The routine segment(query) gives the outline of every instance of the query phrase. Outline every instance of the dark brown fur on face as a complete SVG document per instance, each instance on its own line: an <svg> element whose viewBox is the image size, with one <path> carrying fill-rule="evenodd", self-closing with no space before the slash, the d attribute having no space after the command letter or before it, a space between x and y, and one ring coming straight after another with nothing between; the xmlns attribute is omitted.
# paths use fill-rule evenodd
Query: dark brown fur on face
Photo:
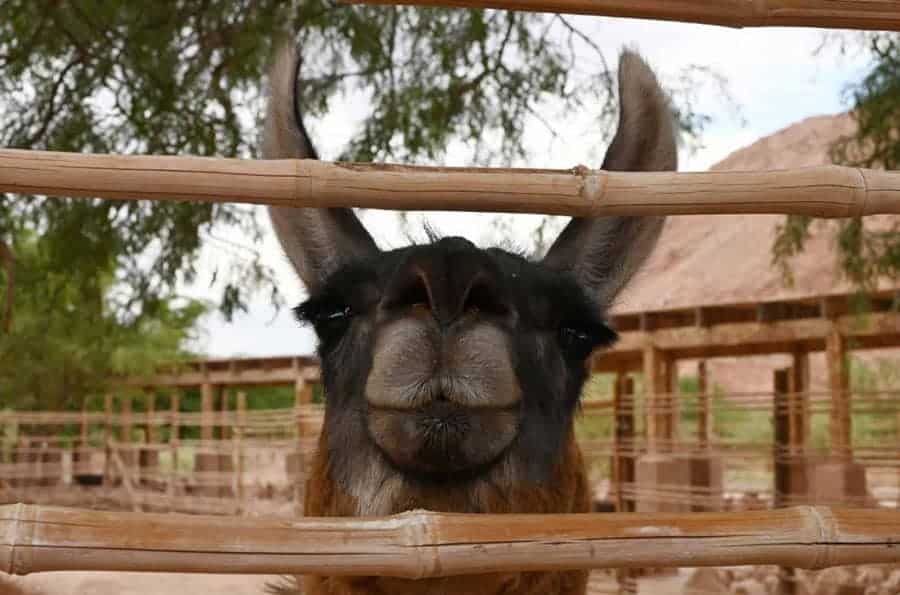
<svg viewBox="0 0 900 595"><path fill-rule="evenodd" d="M664 220L658 217L617 217L572 220L541 262L494 248L483 251L462 238L442 238L427 244L381 252L350 209L297 209L270 207L270 214L279 239L311 295L297 310L300 319L315 326L327 399L324 425L306 488L305 514L315 516L382 516L414 509L471 513L577 513L590 511L590 492L581 454L574 437L573 421L591 352L616 339L602 318L611 303L653 249ZM651 71L636 54L622 53L619 80L621 105L619 127L603 165L606 170L658 170L675 169L675 139L668 104ZM417 581L377 577L306 577L303 584L306 595L440 594L445 595L584 595L588 573L577 571L552 573L498 573ZM270 158L316 158L294 99L299 62L290 50L281 54L273 71L263 154Z"/></svg>

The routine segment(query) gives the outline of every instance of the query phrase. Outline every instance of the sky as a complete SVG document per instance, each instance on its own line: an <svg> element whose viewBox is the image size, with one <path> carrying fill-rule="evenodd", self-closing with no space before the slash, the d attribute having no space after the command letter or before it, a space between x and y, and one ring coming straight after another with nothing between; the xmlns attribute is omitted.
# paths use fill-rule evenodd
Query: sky
<svg viewBox="0 0 900 595"><path fill-rule="evenodd" d="M695 109L713 117L700 139L701 146L694 152L683 150L679 157L681 171L703 171L736 150L805 118L844 111L849 107L844 99L846 86L865 75L869 65L864 54L842 55L836 43L822 45L826 34L822 30L786 28L736 30L722 27L626 19L572 17L574 24L591 35L611 62L623 46L638 49L664 82L674 82L682 69L691 64L707 65L727 79L731 102L710 90L699 89ZM248 312L227 324L217 313L207 316L193 348L212 357L230 357L309 354L316 348L313 333L295 322L288 307L276 312L264 295L252 302ZM511 165L524 167L569 168L579 164L599 166L604 150L585 115L565 114L549 120L560 135L555 139L536 121L526 123L525 138L528 158ZM329 115L307 125L323 159L334 159L349 140L366 109L364 96L351 96L330 106ZM492 214L427 213L427 222L446 235L462 235L482 246L496 240L496 229L490 225ZM305 293L270 231L260 248L266 261L275 268L279 286L290 306L300 302ZM365 211L362 219L381 247L398 247L405 242L395 212ZM535 216L507 216L505 231L513 242L524 243L538 220ZM441 165L467 165L467 153L452 147ZM202 254L199 279L209 278L203 270L211 271L216 254ZM213 298L213 290L201 285L190 288L191 295ZM588 72L597 56L585 53L577 66ZM411 220L419 221L423 215L417 213ZM265 213L260 218L269 227Z"/></svg>

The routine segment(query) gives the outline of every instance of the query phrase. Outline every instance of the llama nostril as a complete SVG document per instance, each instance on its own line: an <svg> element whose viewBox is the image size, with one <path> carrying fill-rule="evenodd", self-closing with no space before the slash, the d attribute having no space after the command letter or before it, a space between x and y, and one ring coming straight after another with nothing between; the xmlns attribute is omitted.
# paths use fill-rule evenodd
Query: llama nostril
<svg viewBox="0 0 900 595"><path fill-rule="evenodd" d="M503 315L508 313L510 309L508 301L496 284L484 275L477 275L471 282L465 294L462 311L475 313L480 312L497 315Z"/></svg>
<svg viewBox="0 0 900 595"><path fill-rule="evenodd" d="M389 309L410 309L414 312L430 312L432 308L431 294L426 276L422 271L412 270L405 274L399 279L394 282L387 292L385 307Z"/></svg>

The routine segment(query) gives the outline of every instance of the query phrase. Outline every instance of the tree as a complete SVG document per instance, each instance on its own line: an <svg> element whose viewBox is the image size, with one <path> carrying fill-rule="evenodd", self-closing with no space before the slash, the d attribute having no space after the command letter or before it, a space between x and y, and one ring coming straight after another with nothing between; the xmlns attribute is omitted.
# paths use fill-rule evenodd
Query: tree
<svg viewBox="0 0 900 595"><path fill-rule="evenodd" d="M838 139L832 146L830 154L834 163L859 167L895 170L900 166L900 38L897 34L879 32L836 38L845 52L857 47L870 54L874 64L872 70L859 82L848 87L852 106L851 115L856 124L855 134ZM860 218L822 222L821 226L833 235L837 250L838 268L847 279L860 289L873 288L879 279L900 277L900 217L880 217L867 221ZM773 260L782 270L790 282L790 258L801 252L810 236L814 219L803 216L788 216L779 227L773 247Z"/></svg>
<svg viewBox="0 0 900 595"><path fill-rule="evenodd" d="M539 106L546 97L562 98L569 107L583 106L589 97L600 109L601 127L612 120L610 96L613 75L595 44L564 17L511 12L339 6L328 0L230 0L212 3L205 0L174 0L138 3L121 0L70 0L47 6L27 0L4 0L0 5L0 145L72 151L235 156L254 156L261 95L259 84L280 32L295 32L306 51L302 97L313 117L324 112L330 97L349 90L366 89L371 110L342 157L356 159L435 160L453 138L470 145L475 163L505 162L522 153L522 122L529 117L540 118ZM32 198L0 201L0 240L9 241L17 226L37 232L51 261L83 276L83 283L96 284L113 265L121 318L137 317L180 283L198 281L196 260L203 244L230 252L229 264L212 275L222 288L218 306L227 317L244 307L254 291L268 291L277 304L280 298L271 272L255 250L233 249L234 235L258 239L263 229L254 209L228 204L163 203ZM577 48L595 50L602 67L582 80L573 75ZM706 121L690 109L691 85L681 85L681 122L687 131L697 131Z"/></svg>
<svg viewBox="0 0 900 595"><path fill-rule="evenodd" d="M182 347L190 337L197 318L207 309L200 303L174 299L170 295L145 309L141 316L127 320L118 319L116 308L110 307L115 289L113 265L108 266L99 283L83 285L80 275L72 275L52 259L52 251L31 232L23 232L17 238L11 249L16 253L16 313L8 332L0 333L0 408L10 406L22 409L38 407L56 409L80 406L87 397L100 393L116 375L149 373L162 361L174 362L189 355Z"/></svg>

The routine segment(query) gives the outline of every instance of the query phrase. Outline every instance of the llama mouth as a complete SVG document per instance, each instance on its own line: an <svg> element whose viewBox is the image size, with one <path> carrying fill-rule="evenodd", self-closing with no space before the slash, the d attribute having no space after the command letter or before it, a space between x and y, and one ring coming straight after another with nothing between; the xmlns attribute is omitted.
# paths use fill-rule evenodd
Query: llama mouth
<svg viewBox="0 0 900 595"><path fill-rule="evenodd" d="M367 428L373 441L393 466L407 474L435 479L458 479L464 476L478 475L493 465L510 446L518 432L520 414L518 407L495 408L467 408L441 399L415 409L404 410L369 407Z"/></svg>

